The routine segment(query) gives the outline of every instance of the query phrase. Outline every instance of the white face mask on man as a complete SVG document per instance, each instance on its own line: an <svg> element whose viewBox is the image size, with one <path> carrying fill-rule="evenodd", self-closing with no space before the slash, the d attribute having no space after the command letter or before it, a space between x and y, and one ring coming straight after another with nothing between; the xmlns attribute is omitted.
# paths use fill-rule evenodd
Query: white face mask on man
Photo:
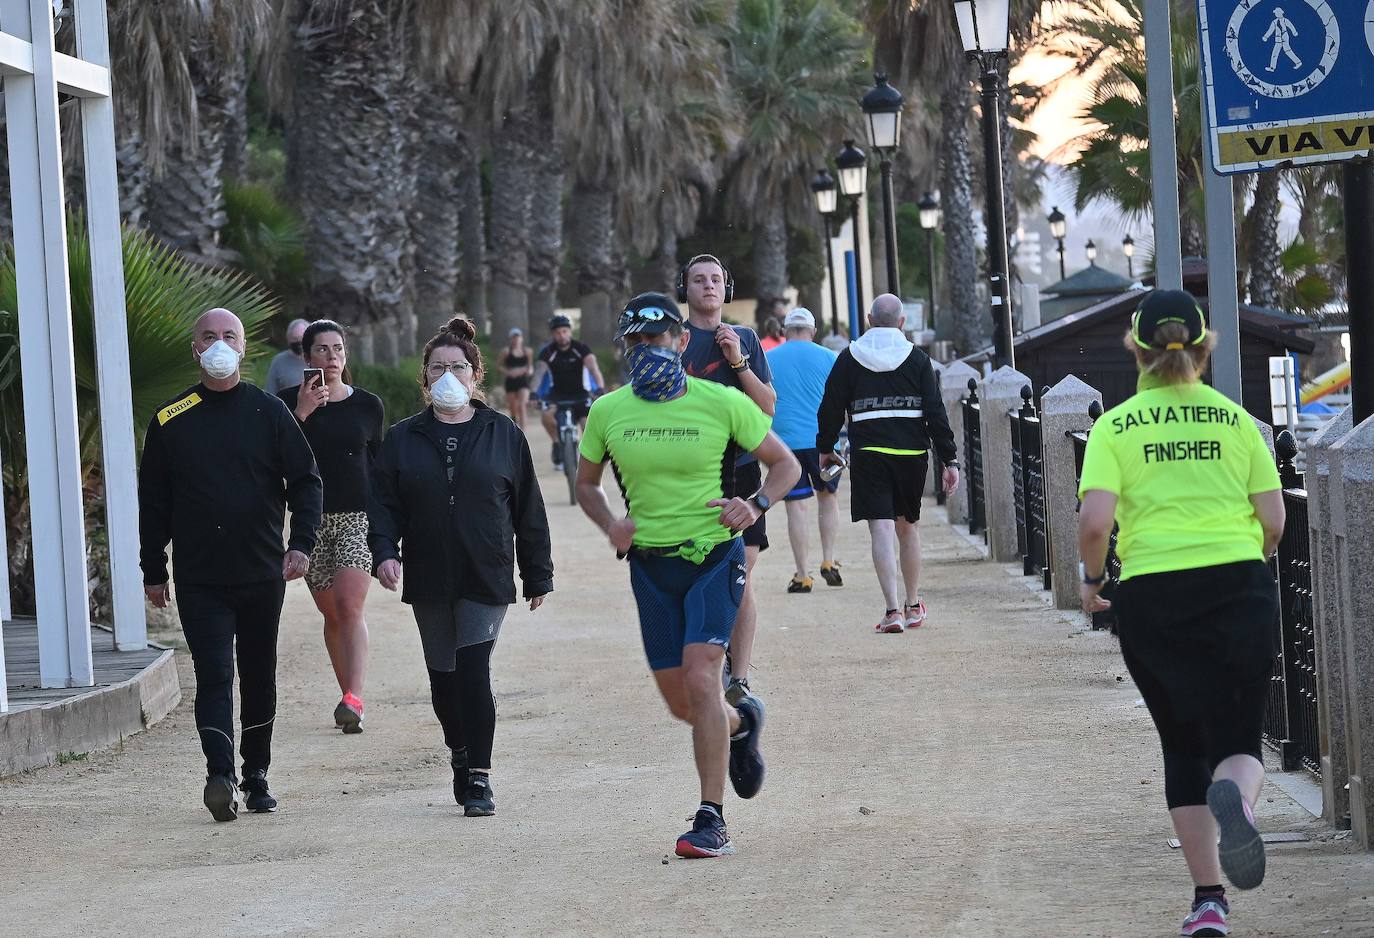
<svg viewBox="0 0 1374 938"><path fill-rule="evenodd" d="M446 371L442 377L430 386L430 397L435 409L447 413L454 413L460 410L469 403L471 396L466 386L453 375L451 371Z"/></svg>
<svg viewBox="0 0 1374 938"><path fill-rule="evenodd" d="M209 377L220 380L229 378L238 371L242 355L223 340L217 340L208 348L199 354L198 361L201 367Z"/></svg>

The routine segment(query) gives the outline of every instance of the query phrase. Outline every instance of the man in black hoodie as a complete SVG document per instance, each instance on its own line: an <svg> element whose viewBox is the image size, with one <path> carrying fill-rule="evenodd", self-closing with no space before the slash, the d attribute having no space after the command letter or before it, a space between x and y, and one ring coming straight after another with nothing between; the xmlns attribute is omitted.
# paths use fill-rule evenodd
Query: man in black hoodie
<svg viewBox="0 0 1374 938"><path fill-rule="evenodd" d="M305 575L321 519L323 490L312 451L296 420L280 399L240 380L239 365L245 349L244 325L229 309L211 309L199 318L192 336L192 352L201 369L201 381L162 406L148 425L139 476L141 561L147 598L155 607L166 607L171 595L166 548L171 542L180 619L196 674L195 717L208 769L203 801L217 821L235 820L238 807L234 762L233 683L236 655L241 689L241 748L245 805L254 813L277 810L267 782L276 699L276 649L285 582ZM290 539L283 547L284 512L291 510Z"/></svg>
<svg viewBox="0 0 1374 938"><path fill-rule="evenodd" d="M959 475L955 444L930 358L906 338L900 298L884 293L873 301L868 319L871 328L840 354L828 378L818 414L817 444L823 466L840 463L833 450L847 415L851 448L851 518L869 522L874 566L885 598L885 614L875 628L879 633L899 633L922 624L927 612L917 593L921 565L918 523L930 449L934 447L944 468L942 484L947 494L957 489ZM900 605L896 545L900 545L900 579L906 590Z"/></svg>

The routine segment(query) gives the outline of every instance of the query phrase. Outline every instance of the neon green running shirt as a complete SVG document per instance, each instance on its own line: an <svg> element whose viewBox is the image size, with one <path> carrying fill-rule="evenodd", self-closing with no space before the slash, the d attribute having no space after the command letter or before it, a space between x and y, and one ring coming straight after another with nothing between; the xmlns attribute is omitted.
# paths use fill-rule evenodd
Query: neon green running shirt
<svg viewBox="0 0 1374 938"><path fill-rule="evenodd" d="M723 497L722 468L735 464L724 460L732 443L749 452L758 447L769 431L771 420L746 395L735 389L706 380L687 377L687 390L681 397L665 402L645 402L627 385L598 399L590 409L579 453L598 465L610 457L627 498L630 517L635 521L634 545L642 547L667 547L693 541L699 554L736 536L719 523L720 508L708 507L707 502Z"/></svg>
<svg viewBox="0 0 1374 938"><path fill-rule="evenodd" d="M1120 527L1117 552L1122 564L1122 580L1145 574L1197 568L1263 558L1263 531L1248 497L1282 487L1274 460L1249 413L1211 387L1202 384L1164 385L1142 378L1139 393L1099 417L1088 439L1079 491L1102 490L1118 495L1116 518Z"/></svg>

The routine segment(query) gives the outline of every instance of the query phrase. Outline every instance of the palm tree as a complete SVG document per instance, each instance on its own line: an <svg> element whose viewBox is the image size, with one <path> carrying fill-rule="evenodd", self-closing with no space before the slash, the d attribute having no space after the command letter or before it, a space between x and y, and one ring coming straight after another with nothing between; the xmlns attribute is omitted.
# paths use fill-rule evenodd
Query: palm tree
<svg viewBox="0 0 1374 938"><path fill-rule="evenodd" d="M460 129L456 143L455 168L458 174L457 208L459 215L459 244L461 253L459 307L470 316L479 329L485 328L487 321L486 288L487 284L485 208L482 187L481 152L475 133L469 126Z"/></svg>
<svg viewBox="0 0 1374 938"><path fill-rule="evenodd" d="M761 320L783 298L787 287L787 220L789 207L799 208L809 203L808 183L816 165L821 165L857 115L856 101L864 88L867 45L859 23L831 0L741 0L728 42L728 72L731 89L738 100L741 138L729 161L727 191L732 217L750 225L755 233L756 316Z"/></svg>

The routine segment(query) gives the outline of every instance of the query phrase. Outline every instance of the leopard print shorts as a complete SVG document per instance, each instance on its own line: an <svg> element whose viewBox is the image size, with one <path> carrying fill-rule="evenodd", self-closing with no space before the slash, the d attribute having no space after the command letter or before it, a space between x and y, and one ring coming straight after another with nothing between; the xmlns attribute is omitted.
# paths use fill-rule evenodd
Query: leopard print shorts
<svg viewBox="0 0 1374 938"><path fill-rule="evenodd" d="M372 557L367 543L368 521L366 512L339 512L323 514L316 544L305 579L308 587L313 593L329 589L332 585L335 572L342 567L362 570L370 574L372 569Z"/></svg>

